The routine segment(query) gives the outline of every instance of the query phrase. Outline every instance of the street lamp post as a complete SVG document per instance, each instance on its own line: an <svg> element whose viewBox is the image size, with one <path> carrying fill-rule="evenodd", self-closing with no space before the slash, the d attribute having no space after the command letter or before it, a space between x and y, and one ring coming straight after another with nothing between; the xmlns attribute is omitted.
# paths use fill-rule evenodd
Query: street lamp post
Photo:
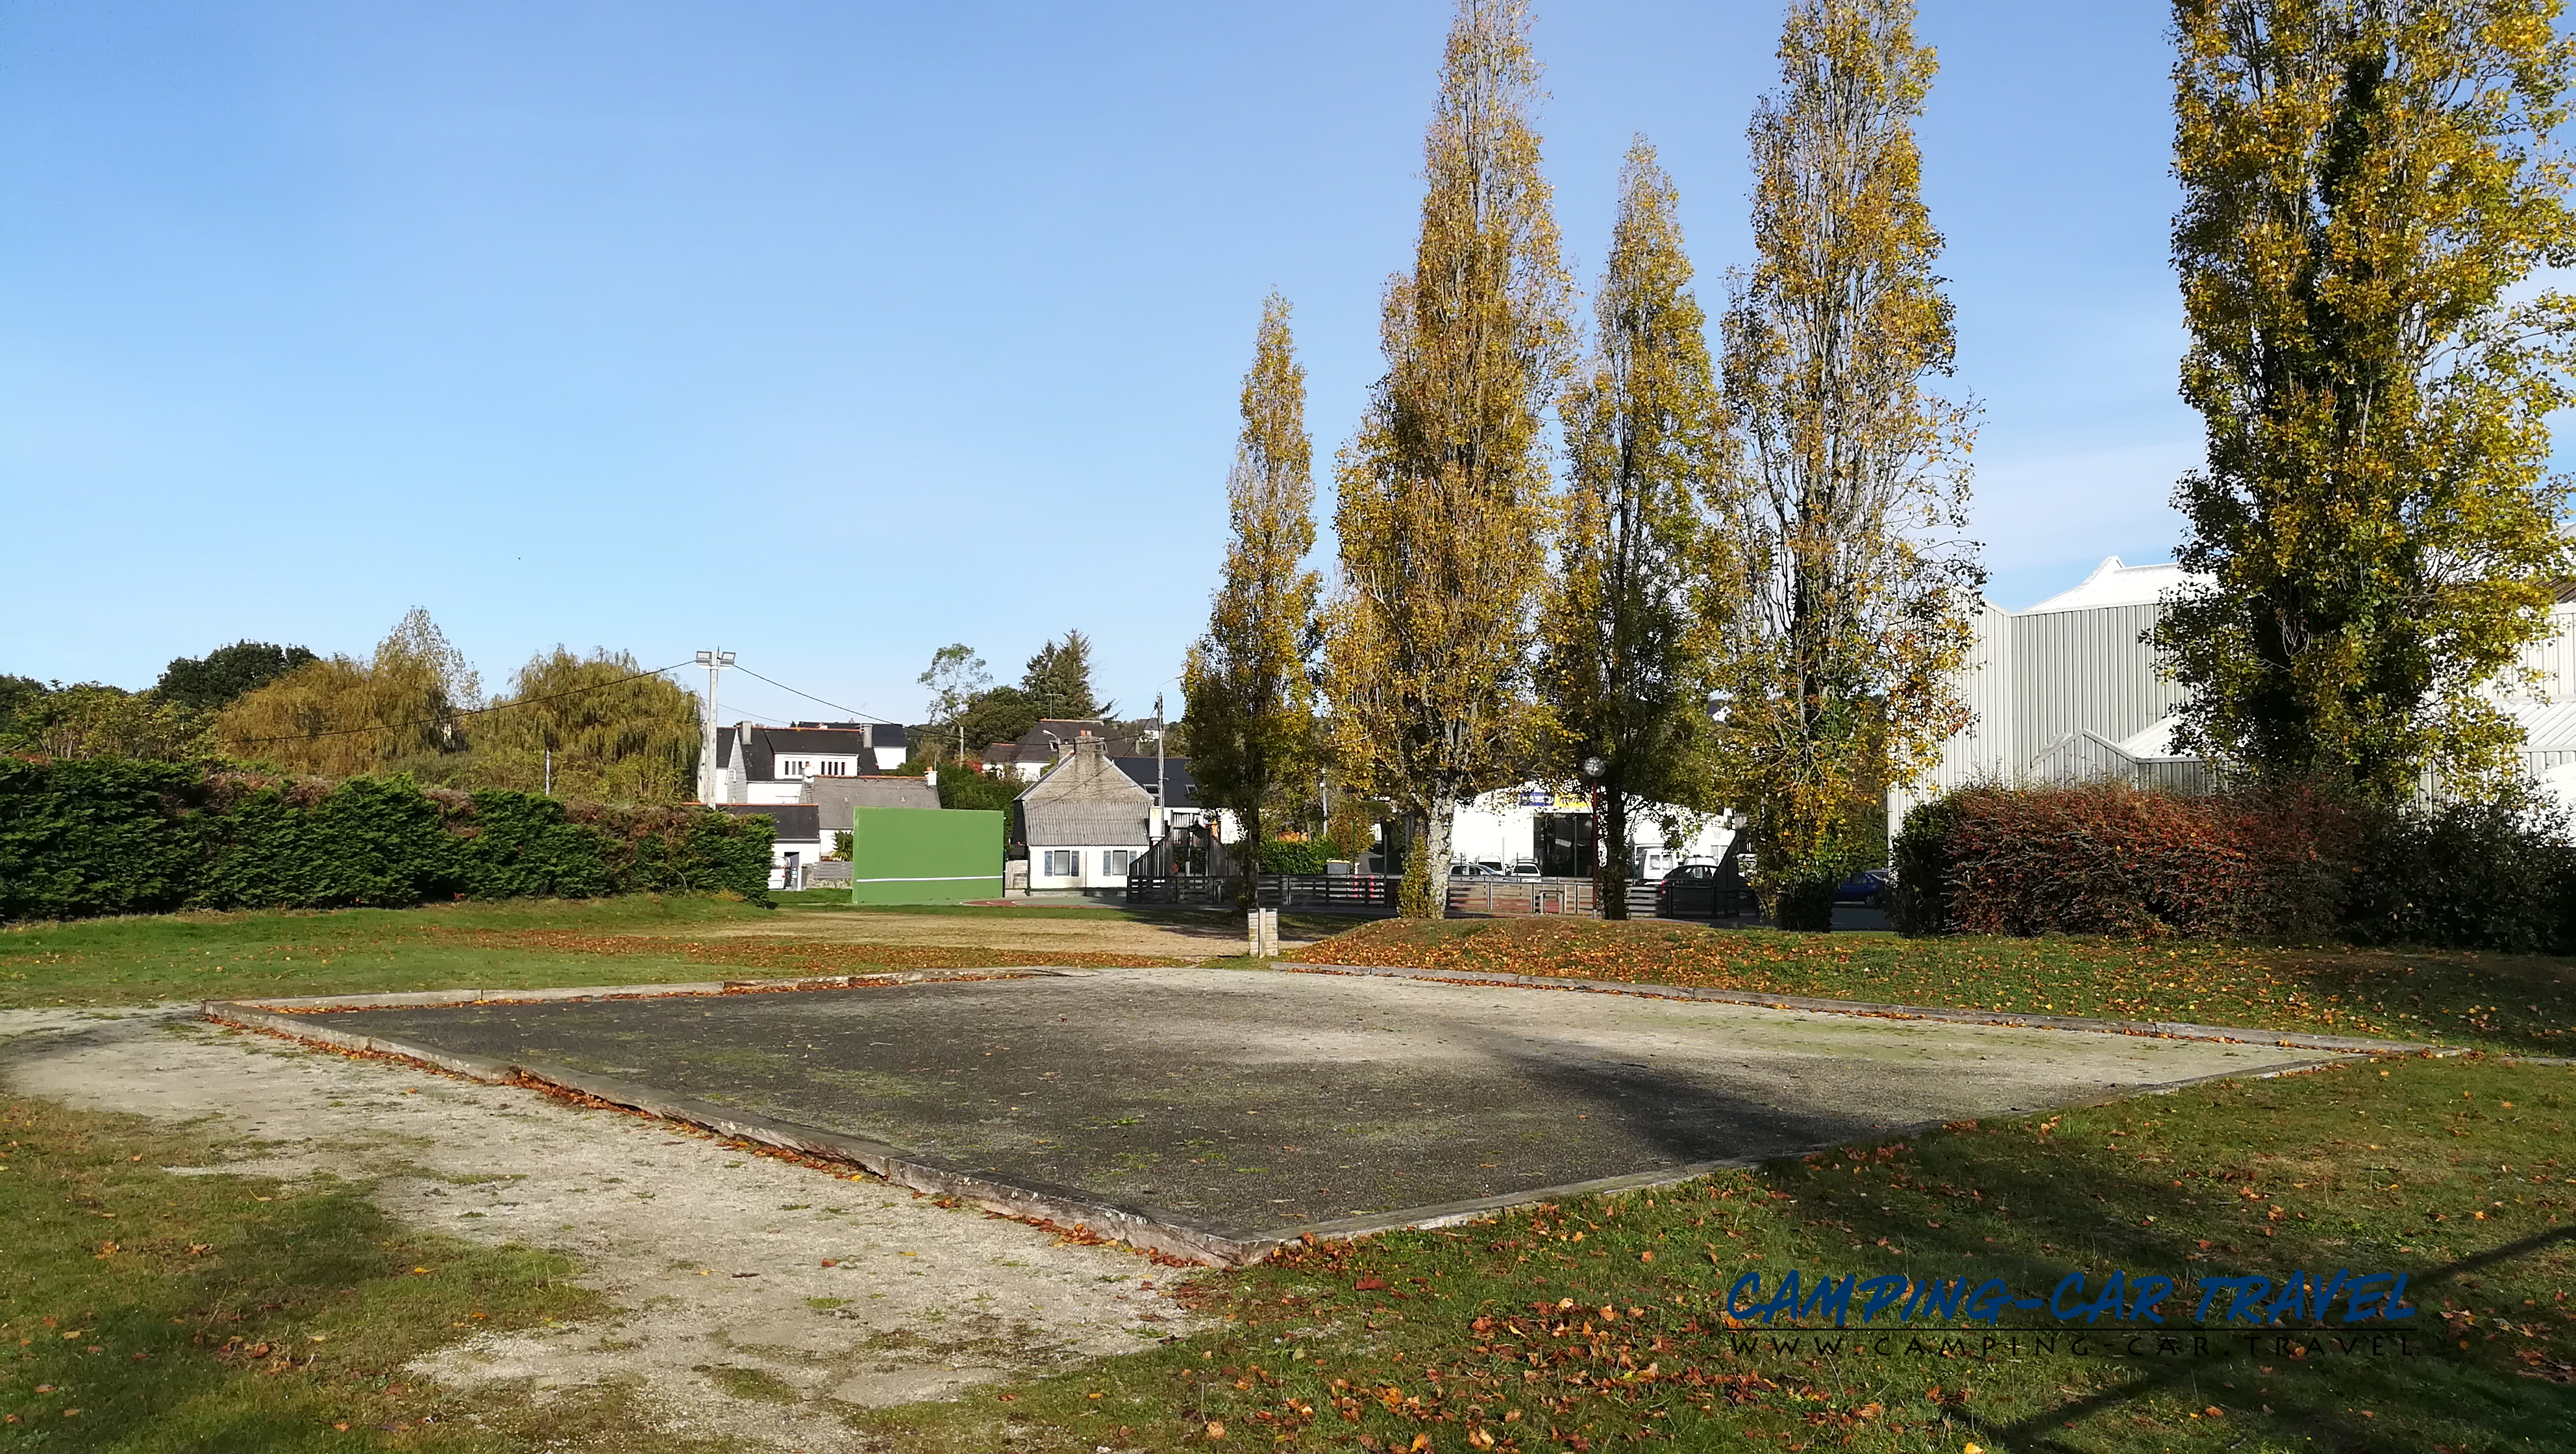
<svg viewBox="0 0 2576 1454"><path fill-rule="evenodd" d="M1607 769L1607 762L1600 755L1588 755L1582 763L1582 771L1590 784L1590 845L1594 858L1592 873L1595 899L1594 906L1596 917L1607 918L1605 892L1625 893L1625 883L1607 887L1607 870L1601 851L1602 781Z"/></svg>
<svg viewBox="0 0 2576 1454"><path fill-rule="evenodd" d="M718 728L718 678L721 669L734 664L735 654L732 650L697 650L694 661L708 670L708 686L700 778L700 801L712 805L717 801L720 791L717 760Z"/></svg>

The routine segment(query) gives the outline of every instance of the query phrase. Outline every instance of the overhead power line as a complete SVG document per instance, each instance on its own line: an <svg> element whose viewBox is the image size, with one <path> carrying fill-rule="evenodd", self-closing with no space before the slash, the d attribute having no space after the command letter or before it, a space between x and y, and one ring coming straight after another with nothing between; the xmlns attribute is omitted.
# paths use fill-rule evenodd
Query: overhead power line
<svg viewBox="0 0 2576 1454"><path fill-rule="evenodd" d="M278 742L305 741L337 736L441 724L463 717L489 714L561 699L622 684L647 677L655 677L691 664L685 661L669 667L639 672L607 682L597 683L539 697L516 700L478 709L463 709L439 716L403 722L375 724L369 726L239 740L232 745L246 747Z"/></svg>
<svg viewBox="0 0 2576 1454"><path fill-rule="evenodd" d="M768 684L809 700L855 716L893 725L892 719L888 719L818 697L761 675L746 668L738 666L734 668Z"/></svg>

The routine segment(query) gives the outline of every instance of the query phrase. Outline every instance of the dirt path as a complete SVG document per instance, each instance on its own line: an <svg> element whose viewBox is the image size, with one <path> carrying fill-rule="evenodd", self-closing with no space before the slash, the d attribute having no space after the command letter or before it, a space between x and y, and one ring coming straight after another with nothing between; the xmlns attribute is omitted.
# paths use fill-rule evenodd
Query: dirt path
<svg viewBox="0 0 2576 1454"><path fill-rule="evenodd" d="M1211 914L1202 922L1155 923L1115 918L1014 918L1008 910L988 915L916 915L895 913L791 911L759 923L671 930L667 936L701 941L780 940L850 944L929 945L1011 950L1023 956L1018 962L1045 963L1048 951L1082 951L1189 958L1208 958L1242 953L1244 936L1242 916ZM1319 938L1282 925L1282 945L1319 942Z"/></svg>
<svg viewBox="0 0 2576 1454"><path fill-rule="evenodd" d="M646 1413L677 1429L817 1452L868 1448L843 1419L853 1409L938 1397L994 1378L1135 1349L1182 1329L1185 1315L1150 1286L1173 1275L1125 1252L1069 1245L1019 1223L934 1206L910 1193L731 1151L712 1139L622 1113L573 1109L527 1091L464 1082L385 1062L348 1059L194 1021L192 1005L131 1012L0 1011L0 1084L87 1107L210 1123L207 1140L247 1147L223 1169L295 1179L319 1171L374 1183L381 1206L427 1227L477 1241L537 1246L570 1254L621 1311L608 1321L478 1337L442 1352L417 1371L461 1387L507 1383L538 1394L622 1383Z"/></svg>

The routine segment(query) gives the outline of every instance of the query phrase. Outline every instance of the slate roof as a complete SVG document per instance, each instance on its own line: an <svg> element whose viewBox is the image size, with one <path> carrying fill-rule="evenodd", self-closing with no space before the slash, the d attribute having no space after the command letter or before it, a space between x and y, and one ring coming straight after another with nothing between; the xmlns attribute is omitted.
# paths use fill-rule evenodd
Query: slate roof
<svg viewBox="0 0 2576 1454"><path fill-rule="evenodd" d="M847 830L851 824L851 809L858 806L939 809L938 791L924 777L903 775L820 776L806 780L801 797L821 811L824 822L835 831Z"/></svg>
<svg viewBox="0 0 2576 1454"><path fill-rule="evenodd" d="M1164 784L1169 800L1162 805L1169 808L1198 808L1203 806L1197 798L1195 781L1189 770L1189 759L1185 755L1164 758ZM1157 759L1151 755L1111 757L1111 761L1150 795L1155 790Z"/></svg>
<svg viewBox="0 0 2576 1454"><path fill-rule="evenodd" d="M784 728L745 724L742 751L748 779L774 780L776 759L781 755L843 755L858 758L863 766L874 767L873 746L903 747L906 743L905 729L898 724L800 724ZM731 766L730 729L719 729L719 765Z"/></svg>
<svg viewBox="0 0 2576 1454"><path fill-rule="evenodd" d="M1031 755L1042 757L1051 756L1084 735L1102 738L1105 734L1105 723L1096 719L1043 719L1017 740L1024 761Z"/></svg>
<svg viewBox="0 0 2576 1454"><path fill-rule="evenodd" d="M719 804L714 806L717 811L737 816L766 816L772 818L775 841L782 843L819 842L821 835L819 808L810 804Z"/></svg>
<svg viewBox="0 0 2576 1454"><path fill-rule="evenodd" d="M1024 842L1033 850L1063 845L1148 846L1152 796L1103 755L1097 737L1077 740L1075 750L1021 795L1015 804Z"/></svg>
<svg viewBox="0 0 2576 1454"><path fill-rule="evenodd" d="M798 721L789 724L789 730L820 729L859 732L866 734L870 746L877 748L909 748L908 730L900 724L888 723L832 722Z"/></svg>

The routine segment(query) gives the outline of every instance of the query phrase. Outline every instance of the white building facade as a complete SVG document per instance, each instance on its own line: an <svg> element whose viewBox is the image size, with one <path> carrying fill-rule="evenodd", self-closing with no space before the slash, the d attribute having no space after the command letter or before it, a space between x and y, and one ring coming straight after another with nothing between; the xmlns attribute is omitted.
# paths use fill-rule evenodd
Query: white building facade
<svg viewBox="0 0 2576 1454"><path fill-rule="evenodd" d="M1591 874L1593 807L1589 794L1535 782L1486 794L1457 810L1452 819L1452 862L1506 874L1585 877ZM1655 808L1630 813L1629 826L1636 870L1642 878L1655 879L1684 862L1719 862L1735 835L1726 818L1708 818L1684 839L1668 842Z"/></svg>
<svg viewBox="0 0 2576 1454"><path fill-rule="evenodd" d="M783 804L808 801L804 787L812 779L886 774L900 767L908 756L908 733L898 724L842 722L797 722L782 728L746 722L718 729L714 802Z"/></svg>

